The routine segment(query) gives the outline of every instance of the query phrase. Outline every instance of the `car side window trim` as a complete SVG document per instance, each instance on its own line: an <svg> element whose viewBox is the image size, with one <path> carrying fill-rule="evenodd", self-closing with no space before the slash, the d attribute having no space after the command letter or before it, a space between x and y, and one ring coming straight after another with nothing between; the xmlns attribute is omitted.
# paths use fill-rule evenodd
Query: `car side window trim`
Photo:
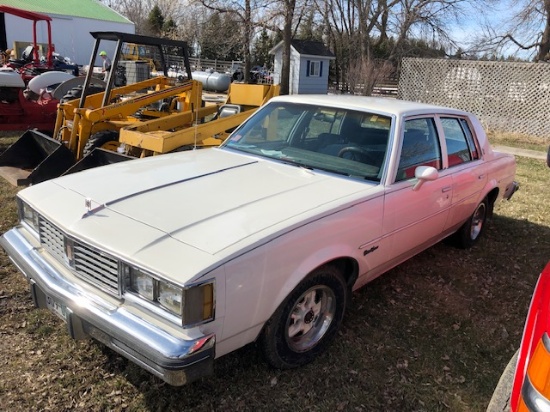
<svg viewBox="0 0 550 412"><path fill-rule="evenodd" d="M460 123L463 129L466 136L467 142L471 153L472 161L479 160L480 158L480 152L479 145L477 137L474 132L474 129L467 118L460 118Z"/></svg>
<svg viewBox="0 0 550 412"><path fill-rule="evenodd" d="M478 144L472 128L467 118L463 116L450 114L439 114L438 121L444 142L444 146L447 153L444 159L447 168L454 167L469 163L480 159L480 153Z"/></svg>

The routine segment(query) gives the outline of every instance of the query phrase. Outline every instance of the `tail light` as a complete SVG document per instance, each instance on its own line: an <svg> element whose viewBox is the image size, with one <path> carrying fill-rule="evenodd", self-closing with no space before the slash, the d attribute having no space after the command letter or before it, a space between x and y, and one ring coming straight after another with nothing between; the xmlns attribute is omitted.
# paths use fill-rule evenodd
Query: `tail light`
<svg viewBox="0 0 550 412"><path fill-rule="evenodd" d="M511 401L512 411L546 410L550 405L550 264L549 262L539 277L532 299L526 321L512 388Z"/></svg>

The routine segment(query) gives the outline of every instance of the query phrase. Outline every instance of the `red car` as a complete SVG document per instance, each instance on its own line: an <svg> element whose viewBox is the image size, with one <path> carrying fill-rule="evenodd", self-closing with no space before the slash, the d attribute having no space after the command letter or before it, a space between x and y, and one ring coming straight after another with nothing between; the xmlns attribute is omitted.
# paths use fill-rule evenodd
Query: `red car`
<svg viewBox="0 0 550 412"><path fill-rule="evenodd" d="M550 411L550 261L541 273L535 288L525 324L521 345L508 364L499 381L486 412L508 411L517 412L529 411L534 412ZM550 168L550 147L547 156L547 163Z"/></svg>
<svg viewBox="0 0 550 412"><path fill-rule="evenodd" d="M550 411L550 261L539 277L533 296L527 318L521 345L508 364L498 383L488 408L487 412L506 411Z"/></svg>

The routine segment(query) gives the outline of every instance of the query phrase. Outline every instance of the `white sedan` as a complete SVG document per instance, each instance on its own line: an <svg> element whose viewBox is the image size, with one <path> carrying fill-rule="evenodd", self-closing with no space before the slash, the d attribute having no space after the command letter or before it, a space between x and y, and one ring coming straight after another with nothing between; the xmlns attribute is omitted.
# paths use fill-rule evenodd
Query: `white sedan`
<svg viewBox="0 0 550 412"><path fill-rule="evenodd" d="M516 189L514 157L492 151L479 121L469 113L453 109L389 99L346 96L307 96L275 97L238 128L220 148L175 153L101 167L51 180L25 189L18 194L20 224L2 236L0 244L28 280L36 306L52 310L67 323L70 335L77 339L93 337L170 384L179 386L212 372L213 360L256 340L270 365L283 369L306 364L327 347L340 327L351 292L451 234L459 246L470 247L479 239L496 201L510 198Z"/></svg>

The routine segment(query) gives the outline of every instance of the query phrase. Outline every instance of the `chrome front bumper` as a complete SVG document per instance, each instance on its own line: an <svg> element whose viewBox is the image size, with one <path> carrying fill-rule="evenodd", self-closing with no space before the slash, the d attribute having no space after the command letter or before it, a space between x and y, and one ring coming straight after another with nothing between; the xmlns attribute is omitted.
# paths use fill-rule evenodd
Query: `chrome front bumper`
<svg viewBox="0 0 550 412"><path fill-rule="evenodd" d="M0 246L4 249L11 260L28 280L35 305L39 308L51 308L54 301L57 308L62 308L62 317L66 322L70 336L76 339L94 338L171 385L180 386L212 373L215 354L215 334L204 335L189 339L174 336L167 331L124 309L102 299L97 295L91 295L62 277L59 272L43 258L39 250L34 247L16 227L0 236Z"/></svg>

